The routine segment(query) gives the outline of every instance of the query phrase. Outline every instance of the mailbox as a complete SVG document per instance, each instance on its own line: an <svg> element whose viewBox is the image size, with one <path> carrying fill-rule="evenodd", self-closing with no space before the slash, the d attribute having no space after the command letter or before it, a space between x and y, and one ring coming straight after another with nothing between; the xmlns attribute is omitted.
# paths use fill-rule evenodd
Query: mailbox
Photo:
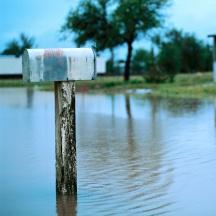
<svg viewBox="0 0 216 216"><path fill-rule="evenodd" d="M24 81L31 82L36 82L59 81L66 81L87 80L91 80L95 79L96 75L96 56L94 50L90 48L65 48L61 49L29 49L25 50L22 60L23 68L23 77Z"/></svg>
<svg viewBox="0 0 216 216"><path fill-rule="evenodd" d="M56 131L55 135L56 137L55 141L56 145L56 187L57 193L61 194L76 195L77 191L76 144L76 135L75 112L75 80L92 80L96 78L96 56L92 48L69 48L67 49L26 49L22 57L23 73L23 80L29 82L40 82L55 81L55 117ZM66 82L71 81L73 82Z"/></svg>

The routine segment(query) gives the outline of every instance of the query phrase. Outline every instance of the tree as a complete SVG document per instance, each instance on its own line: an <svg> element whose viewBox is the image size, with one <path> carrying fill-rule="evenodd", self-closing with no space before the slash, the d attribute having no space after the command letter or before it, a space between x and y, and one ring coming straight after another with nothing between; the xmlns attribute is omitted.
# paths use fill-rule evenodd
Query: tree
<svg viewBox="0 0 216 216"><path fill-rule="evenodd" d="M113 5L111 0L82 0L76 10L71 10L62 29L64 31L74 32L76 34L75 41L79 46L89 41L96 41L98 51L108 48L112 50L119 45L126 44L127 46L127 57L125 63L124 79L127 81L130 77L131 60L133 48L133 43L141 36L145 35L148 31L161 25L163 19L162 9L168 5L169 0L117 0Z"/></svg>
<svg viewBox="0 0 216 216"><path fill-rule="evenodd" d="M208 45L204 44L203 45L201 52L201 58L200 62L201 66L200 66L199 70L204 72L207 71L211 71L212 69L212 63L213 59L211 46L207 44Z"/></svg>
<svg viewBox="0 0 216 216"><path fill-rule="evenodd" d="M153 48L152 47L150 51L149 51L142 49L138 49L135 54L132 61L132 69L133 67L133 70L136 65L137 69L140 69L143 74L144 79L149 83L162 83L166 81L169 77L167 73L164 73L164 71L162 71L158 65L158 60Z"/></svg>
<svg viewBox="0 0 216 216"><path fill-rule="evenodd" d="M25 49L31 48L35 46L35 39L33 37L29 37L27 36L23 33L21 33L19 37L19 39L14 39L7 44L5 49L3 50L1 54L6 55L15 55L17 57L21 56L23 53Z"/></svg>
<svg viewBox="0 0 216 216"><path fill-rule="evenodd" d="M66 21L61 30L63 32L75 33L75 41L78 46L84 45L87 42L91 42L96 43L96 47L95 47L97 51L101 51L107 48L111 50L115 47L120 43L118 32L114 23L108 11L110 6L111 0L95 0L97 1L89 0L81 1L76 10L71 10L68 15Z"/></svg>
<svg viewBox="0 0 216 216"><path fill-rule="evenodd" d="M120 44L121 44L121 39L119 35L110 13L112 0L95 0L97 1L89 0L82 0L78 6L76 10L70 10L65 23L60 31L64 33L68 33L72 34L75 33L75 41L78 47L84 45L88 42L94 43L96 51L102 51L108 48L110 50L111 56L109 63L111 71L109 72L114 73L114 48Z"/></svg>
<svg viewBox="0 0 216 216"><path fill-rule="evenodd" d="M119 0L119 4L114 13L114 19L120 34L123 41L127 46L127 55L125 64L125 68L124 79L127 81L130 77L130 72L131 60L133 48L133 44L139 37L147 34L149 30L160 26L163 20L163 16L162 11L168 4L169 0Z"/></svg>
<svg viewBox="0 0 216 216"><path fill-rule="evenodd" d="M159 50L158 57L158 61L159 67L169 75L172 81L177 73L184 72L188 73L200 71L207 71L211 69L212 53L210 47L202 41L198 39L195 35L183 32L176 29L172 29L163 36L163 41L158 35L153 39L154 43L158 45Z"/></svg>
<svg viewBox="0 0 216 216"><path fill-rule="evenodd" d="M197 38L196 37L195 35L191 34L185 34L183 35L182 46L182 66L181 71L189 73L191 72L204 71L209 70L211 65L212 59L212 53L210 50L209 46L207 45L202 41ZM210 63L208 66L208 62Z"/></svg>
<svg viewBox="0 0 216 216"><path fill-rule="evenodd" d="M135 50L135 53L133 54L132 61L132 72L138 74L142 74L148 71L148 66L149 64L152 60L152 53L147 50L143 49L140 48L140 49Z"/></svg>
<svg viewBox="0 0 216 216"><path fill-rule="evenodd" d="M181 57L181 53L178 47L172 45L174 44L167 43L169 44L164 44L162 49L160 51L158 57L158 65L163 72L168 75L170 82L173 82L176 75L176 74L180 72L181 65L180 61Z"/></svg>

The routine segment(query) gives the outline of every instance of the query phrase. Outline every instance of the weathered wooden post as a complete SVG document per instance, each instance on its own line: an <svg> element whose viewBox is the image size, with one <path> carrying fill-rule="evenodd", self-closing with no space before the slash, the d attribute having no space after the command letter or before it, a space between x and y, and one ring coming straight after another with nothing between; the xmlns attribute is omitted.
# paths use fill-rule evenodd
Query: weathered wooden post
<svg viewBox="0 0 216 216"><path fill-rule="evenodd" d="M207 37L212 37L213 39L213 79L215 83L216 81L216 34L214 35L210 35Z"/></svg>
<svg viewBox="0 0 216 216"><path fill-rule="evenodd" d="M29 82L40 82L55 81L55 119L56 125L55 129L56 133L56 175L56 188L57 194L65 194L76 195L77 191L76 143L76 133L75 110L75 80L91 80L95 79L96 73L96 57L94 51L90 48L70 48L68 49L27 49L23 55L23 80Z"/></svg>

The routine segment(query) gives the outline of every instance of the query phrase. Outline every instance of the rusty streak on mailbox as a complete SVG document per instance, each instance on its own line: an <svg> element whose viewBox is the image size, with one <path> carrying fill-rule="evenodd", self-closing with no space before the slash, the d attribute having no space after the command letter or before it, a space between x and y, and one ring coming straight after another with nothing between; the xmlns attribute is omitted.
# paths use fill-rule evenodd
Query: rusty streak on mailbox
<svg viewBox="0 0 216 216"><path fill-rule="evenodd" d="M67 49L29 49L25 50L22 60L23 68L23 79L27 82L40 82L55 81L55 94L56 140L56 190L58 194L77 195L77 182L76 159L76 140L75 117L75 86L74 81L79 80L92 80L96 78L96 56L92 48L69 48Z"/></svg>

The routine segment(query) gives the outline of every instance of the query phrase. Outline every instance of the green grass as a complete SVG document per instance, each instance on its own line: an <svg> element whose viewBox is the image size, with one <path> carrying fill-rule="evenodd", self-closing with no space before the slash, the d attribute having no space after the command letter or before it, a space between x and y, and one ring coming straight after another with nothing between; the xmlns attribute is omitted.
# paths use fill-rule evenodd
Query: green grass
<svg viewBox="0 0 216 216"><path fill-rule="evenodd" d="M168 97L188 97L195 98L212 97L216 95L216 84L212 80L212 74L208 73L201 74L199 73L197 74L192 74L182 75L182 74L177 76L175 82L173 83L159 84L155 90L154 89L153 95Z"/></svg>
<svg viewBox="0 0 216 216"><path fill-rule="evenodd" d="M118 76L114 77L115 76L110 76L108 77L97 77L97 79L93 81L78 81L76 87L77 85L77 89L82 91L83 90L100 91L106 91L110 92L115 91L124 91L128 89L137 88L142 88L145 83L142 77L140 76L132 76L129 82L124 82L123 78Z"/></svg>
<svg viewBox="0 0 216 216"><path fill-rule="evenodd" d="M21 81L23 80L14 80L16 79L12 80L2 79L4 80L0 80L0 87L22 87L26 85Z"/></svg>
<svg viewBox="0 0 216 216"><path fill-rule="evenodd" d="M152 95L156 96L169 97L188 97L194 98L211 97L216 95L216 84L212 80L212 73L198 73L196 74L181 74L176 76L174 83L152 84L146 83L143 78L144 77L138 76L132 76L130 82L124 82L122 77L99 77L96 81L78 82L78 90L86 89L96 91L115 92L124 91L128 89L147 88L153 90Z"/></svg>
<svg viewBox="0 0 216 216"><path fill-rule="evenodd" d="M53 89L53 83L49 82L51 83L41 83L43 84L36 83L38 84L34 83L28 83L24 82L20 79L9 79L11 80L6 79L2 79L1 81L0 79L0 86L1 88L8 87L27 87L31 88L29 87L36 88L34 87L41 89L46 89L48 90Z"/></svg>
<svg viewBox="0 0 216 216"><path fill-rule="evenodd" d="M80 81L76 82L77 91L82 91L105 92L123 92L129 89L149 88L153 90L152 95L156 96L169 97L189 97L194 98L211 97L216 95L216 84L212 80L212 73L198 73L196 74L181 74L177 76L174 83L154 84L149 84L144 81L143 77L139 76L131 76L130 81L124 82L123 78L118 76L119 77L99 77L93 81ZM43 90L53 90L54 86L53 83L35 84L29 84L25 83L21 80L0 80L0 87L23 87L25 86L37 88Z"/></svg>

